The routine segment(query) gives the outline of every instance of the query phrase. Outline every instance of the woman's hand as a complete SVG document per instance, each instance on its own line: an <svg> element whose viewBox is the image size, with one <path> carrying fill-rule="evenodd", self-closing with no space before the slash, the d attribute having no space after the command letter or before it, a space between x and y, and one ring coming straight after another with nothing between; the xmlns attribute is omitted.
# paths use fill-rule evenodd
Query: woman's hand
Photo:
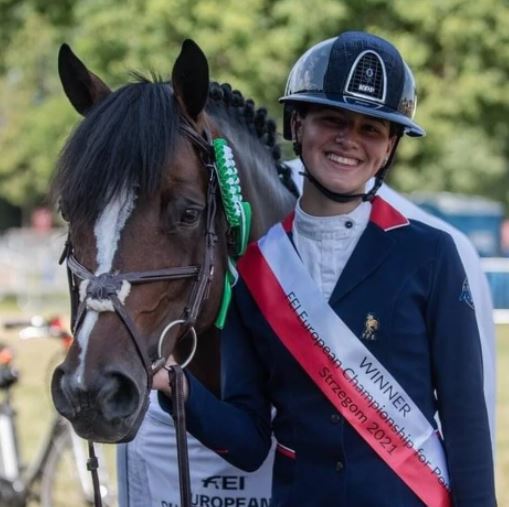
<svg viewBox="0 0 509 507"><path fill-rule="evenodd" d="M165 395L170 398L172 397L172 390L169 384L169 373L167 369L173 365L177 364L173 356L170 356L164 367L162 367L155 373L153 377L152 388L161 392ZM188 385L186 376L184 374L183 378L184 386L184 399L187 400L188 392Z"/></svg>

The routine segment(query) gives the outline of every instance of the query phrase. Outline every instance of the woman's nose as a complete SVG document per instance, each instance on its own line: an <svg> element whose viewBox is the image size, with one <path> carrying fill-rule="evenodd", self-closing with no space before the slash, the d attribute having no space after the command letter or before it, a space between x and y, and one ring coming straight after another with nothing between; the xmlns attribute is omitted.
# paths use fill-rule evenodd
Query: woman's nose
<svg viewBox="0 0 509 507"><path fill-rule="evenodd" d="M356 139L356 135L354 129L348 126L345 126L337 131L335 138L335 142L339 144L349 144L354 143Z"/></svg>

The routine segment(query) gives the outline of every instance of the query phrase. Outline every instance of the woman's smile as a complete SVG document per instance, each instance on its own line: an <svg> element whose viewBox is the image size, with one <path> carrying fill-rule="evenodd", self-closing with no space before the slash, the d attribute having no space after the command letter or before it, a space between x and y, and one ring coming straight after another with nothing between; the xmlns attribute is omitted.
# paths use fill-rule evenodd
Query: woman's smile
<svg viewBox="0 0 509 507"><path fill-rule="evenodd" d="M327 152L326 157L331 161L337 164L339 164L343 166L354 167L358 166L361 162L359 159L340 155L331 152Z"/></svg>

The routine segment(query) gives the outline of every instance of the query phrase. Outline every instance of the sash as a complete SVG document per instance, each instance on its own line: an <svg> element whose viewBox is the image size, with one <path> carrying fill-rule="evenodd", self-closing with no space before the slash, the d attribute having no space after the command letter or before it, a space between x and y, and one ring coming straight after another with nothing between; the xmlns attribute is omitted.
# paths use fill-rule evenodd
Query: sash
<svg viewBox="0 0 509 507"><path fill-rule="evenodd" d="M451 507L450 485L445 455L439 435L407 393L377 359L352 332L324 300L322 294L304 266L281 224L277 224L262 238L250 247L238 265L241 275L264 317L285 346L331 403L371 447L412 490L427 505L433 507Z"/></svg>

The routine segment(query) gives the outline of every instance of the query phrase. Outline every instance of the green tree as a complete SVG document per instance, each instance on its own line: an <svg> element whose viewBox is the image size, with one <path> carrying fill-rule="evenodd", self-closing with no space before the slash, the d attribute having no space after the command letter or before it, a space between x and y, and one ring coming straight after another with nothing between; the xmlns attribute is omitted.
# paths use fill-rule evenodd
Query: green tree
<svg viewBox="0 0 509 507"><path fill-rule="evenodd" d="M409 2L405 0L325 0L316 8L306 0L144 0L26 0L22 1L0 0L0 49L0 196L28 208L45 200L49 179L59 150L78 117L66 102L57 77L56 59L59 43L68 42L89 67L99 74L114 88L128 80L130 70L151 71L168 77L182 40L189 37L197 41L208 55L212 77L219 81L227 81L260 104L267 105L272 116L281 119L281 109L276 99L282 95L289 70L299 55L312 44L348 29L369 30L389 39L396 44L414 71L418 85L419 97L417 121L427 128L428 136L420 141L403 141L397 165L391 176L393 184L404 191L419 189L456 191L481 194L509 203L508 167L509 155L509 95L505 92L509 74L509 5L507 0L430 0L426 2Z"/></svg>

